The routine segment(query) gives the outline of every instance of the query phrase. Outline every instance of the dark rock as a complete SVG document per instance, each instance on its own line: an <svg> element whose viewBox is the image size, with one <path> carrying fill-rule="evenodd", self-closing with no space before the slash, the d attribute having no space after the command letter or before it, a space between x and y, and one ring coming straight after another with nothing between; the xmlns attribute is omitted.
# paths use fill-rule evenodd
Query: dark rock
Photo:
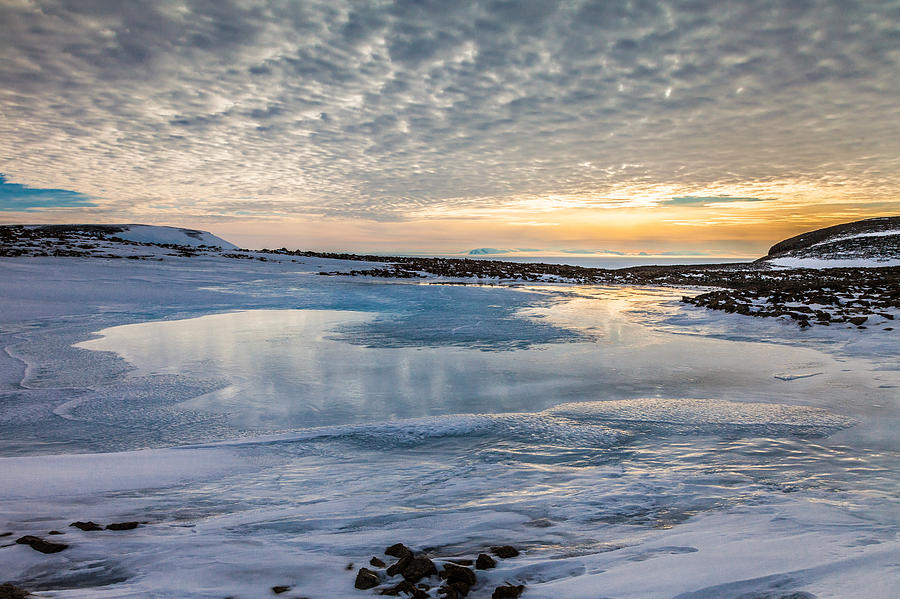
<svg viewBox="0 0 900 599"><path fill-rule="evenodd" d="M515 548L511 546L507 545L505 546L494 546L490 548L491 552L501 558L510 558L515 557L519 555L519 551Z"/></svg>
<svg viewBox="0 0 900 599"><path fill-rule="evenodd" d="M858 326L863 324L864 323L868 320L868 317L864 316L860 316L856 317L852 317L847 320L851 323Z"/></svg>
<svg viewBox="0 0 900 599"><path fill-rule="evenodd" d="M446 563L440 577L445 579L450 583L457 581L462 581L468 586L474 585L476 581L476 576L474 571L468 568L450 563Z"/></svg>
<svg viewBox="0 0 900 599"><path fill-rule="evenodd" d="M464 597L468 595L470 587L470 585L460 580L455 580L457 581L450 582L449 586L455 589L458 595Z"/></svg>
<svg viewBox="0 0 900 599"><path fill-rule="evenodd" d="M487 554L482 553L477 556L475 564L476 569L482 570L491 569L496 567L496 562L491 556Z"/></svg>
<svg viewBox="0 0 900 599"><path fill-rule="evenodd" d="M133 521L128 522L112 523L104 527L108 530L120 531L127 530L131 530L136 528L139 526L139 522Z"/></svg>
<svg viewBox="0 0 900 599"><path fill-rule="evenodd" d="M279 585L271 587L272 592L275 594L281 594L286 592L290 590L291 588L290 586L286 585Z"/></svg>
<svg viewBox="0 0 900 599"><path fill-rule="evenodd" d="M3 532L5 533L0 533L0 538L5 537L11 536L14 534L11 532Z"/></svg>
<svg viewBox="0 0 900 599"><path fill-rule="evenodd" d="M405 580L414 583L425 577L433 575L437 575L438 571L432 560L426 557L413 557L401 572Z"/></svg>
<svg viewBox="0 0 900 599"><path fill-rule="evenodd" d="M408 566L412 559L412 555L407 555L402 557L395 563L388 568L387 571L388 576L394 576L401 573L404 569Z"/></svg>
<svg viewBox="0 0 900 599"><path fill-rule="evenodd" d="M496 588L492 594L491 599L517 599L525 590L525 585L504 585Z"/></svg>
<svg viewBox="0 0 900 599"><path fill-rule="evenodd" d="M460 599L459 593L457 589L448 585L443 585L438 590L438 594L445 599Z"/></svg>
<svg viewBox="0 0 900 599"><path fill-rule="evenodd" d="M29 545L34 550L47 554L56 553L64 550L69 547L67 544L50 542L35 536L27 535L16 540L16 543Z"/></svg>
<svg viewBox="0 0 900 599"><path fill-rule="evenodd" d="M385 562L378 558L373 556L370 560L369 563L374 567L381 568L385 568L386 566Z"/></svg>
<svg viewBox="0 0 900 599"><path fill-rule="evenodd" d="M387 548L384 553L388 555L393 557L402 558L407 556L412 557L413 553L410 549L401 543L397 543Z"/></svg>
<svg viewBox="0 0 900 599"><path fill-rule="evenodd" d="M380 582L379 576L374 572L366 568L361 568L358 573L354 585L356 589L367 590L376 587Z"/></svg>
<svg viewBox="0 0 900 599"><path fill-rule="evenodd" d="M49 535L63 535L64 533L60 531L56 530L52 530L47 533Z"/></svg>
<svg viewBox="0 0 900 599"><path fill-rule="evenodd" d="M380 595L397 596L401 594L399 593L412 594L416 590L413 584L405 580L392 587L386 588L381 590Z"/></svg>
<svg viewBox="0 0 900 599"><path fill-rule="evenodd" d="M32 596L29 592L10 583L0 584L0 599L25 599L28 597Z"/></svg>
<svg viewBox="0 0 900 599"><path fill-rule="evenodd" d="M350 564L349 562L345 568L347 571L348 569L348 571L353 569L354 565L355 564L351 562Z"/></svg>
<svg viewBox="0 0 900 599"><path fill-rule="evenodd" d="M70 524L69 526L78 528L83 531L97 531L102 530L102 526L92 521L83 522L81 521L77 521Z"/></svg>

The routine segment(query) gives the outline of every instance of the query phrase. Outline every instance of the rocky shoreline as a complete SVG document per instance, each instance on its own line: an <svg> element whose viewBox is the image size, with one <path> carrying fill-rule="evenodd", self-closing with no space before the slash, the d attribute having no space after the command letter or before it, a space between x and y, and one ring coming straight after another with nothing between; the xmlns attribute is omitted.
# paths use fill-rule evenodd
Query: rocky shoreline
<svg viewBox="0 0 900 599"><path fill-rule="evenodd" d="M370 559L367 566L356 570L354 588L364 591L371 591L382 596L402 596L414 599L463 599L474 590L476 595L496 599L518 599L527 587L519 581L502 580L485 575L486 571L497 568L499 560L511 559L520 556L519 550L509 545L492 546L474 556L437 556L428 551L415 552L401 542L384 549L384 555L397 559L390 565L375 555ZM34 535L25 535L15 540L14 544L25 545L40 553L51 554L62 552L69 548L71 544L53 542ZM92 521L76 521L69 525L87 534L101 531L131 531L143 524L138 522L118 522L103 526ZM0 584L0 599L24 599L35 596L12 581ZM290 585L275 585L268 588L274 596L296 590ZM51 530L47 535L64 535L61 531ZM344 569L351 572L356 569L351 562ZM13 532L3 532L0 537L13 537ZM308 599L300 595L291 595L299 599Z"/></svg>
<svg viewBox="0 0 900 599"><path fill-rule="evenodd" d="M320 276L366 277L428 281L443 284L505 284L554 283L588 285L661 286L702 289L698 295L684 298L684 302L700 307L748 316L782 318L796 322L799 327L843 325L864 329L876 325L892 331L891 322L900 315L900 266L808 269L804 268L775 268L764 259L751 263L656 266L645 266L617 269L594 268L560 264L508 262L484 259L390 256L275 249L226 251L211 246L184 246L127 241L87 227L84 231L60 230L49 236L46 231L19 226L0 226L0 257L68 257L145 260L187 259L202 256L233 260L253 260L263 262L303 262L305 257L365 263L370 267L350 270L319 271Z"/></svg>

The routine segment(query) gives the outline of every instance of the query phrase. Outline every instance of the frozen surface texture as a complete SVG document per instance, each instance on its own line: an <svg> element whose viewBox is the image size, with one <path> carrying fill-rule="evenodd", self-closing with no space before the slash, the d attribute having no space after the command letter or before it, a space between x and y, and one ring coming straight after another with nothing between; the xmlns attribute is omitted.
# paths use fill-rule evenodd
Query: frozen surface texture
<svg viewBox="0 0 900 599"><path fill-rule="evenodd" d="M318 276L361 265L311 256L268 262L202 256L164 261L41 257L0 259L0 473L0 532L44 537L53 529L70 548L48 556L11 541L0 543L0 577L47 597L265 597L278 585L291 587L283 596L321 598L371 596L353 588L357 569L398 541L435 558L473 557L490 546L514 544L522 553L479 573L471 598L486 598L500 584L525 584L527 598L706 599L891 598L899 595L900 358L893 330L797 326L697 308L678 302L684 290L540 284L514 287L441 285ZM83 531L69 526L73 521L139 522L134 530Z"/></svg>

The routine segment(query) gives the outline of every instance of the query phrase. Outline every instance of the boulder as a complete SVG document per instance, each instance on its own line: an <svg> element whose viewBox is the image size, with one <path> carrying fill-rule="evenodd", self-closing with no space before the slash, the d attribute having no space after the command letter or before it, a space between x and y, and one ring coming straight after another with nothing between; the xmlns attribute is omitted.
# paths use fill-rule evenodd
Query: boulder
<svg viewBox="0 0 900 599"><path fill-rule="evenodd" d="M0 584L0 599L25 599L32 596L29 592L10 583Z"/></svg>
<svg viewBox="0 0 900 599"><path fill-rule="evenodd" d="M370 560L369 562L371 566L379 568L384 568L386 567L386 563L377 557L373 556Z"/></svg>
<svg viewBox="0 0 900 599"><path fill-rule="evenodd" d="M482 553L477 556L475 564L476 569L482 570L491 569L496 567L496 562L491 556L487 554Z"/></svg>
<svg viewBox="0 0 900 599"><path fill-rule="evenodd" d="M56 553L64 550L69 547L67 544L50 542L35 536L27 535L16 540L16 543L29 545L34 550L47 554Z"/></svg>
<svg viewBox="0 0 900 599"><path fill-rule="evenodd" d="M412 583L404 580L392 587L389 587L381 590L380 594L388 596L397 596L402 593L411 595L417 590Z"/></svg>
<svg viewBox="0 0 900 599"><path fill-rule="evenodd" d="M102 526L92 521L82 522L84 521L75 521L68 526L75 527L83 531L97 531L102 530Z"/></svg>
<svg viewBox="0 0 900 599"><path fill-rule="evenodd" d="M413 553L410 549L401 543L397 543L387 548L384 553L388 555L393 557L402 558L407 556L412 557Z"/></svg>
<svg viewBox="0 0 900 599"><path fill-rule="evenodd" d="M438 573L436 566L429 558L423 556L421 557L415 557L411 559L401 573L405 580L414 583L428 576L435 575Z"/></svg>
<svg viewBox="0 0 900 599"><path fill-rule="evenodd" d="M496 588L492 594L491 599L517 599L525 590L525 585L504 585Z"/></svg>
<svg viewBox="0 0 900 599"><path fill-rule="evenodd" d="M139 525L139 523L135 521L128 522L112 523L104 527L108 530L119 531L136 529Z"/></svg>
<svg viewBox="0 0 900 599"><path fill-rule="evenodd" d="M401 573L409 564L413 558L410 554L402 557L394 564L387 568L387 572L388 576L394 576Z"/></svg>
<svg viewBox="0 0 900 599"><path fill-rule="evenodd" d="M851 323L858 326L863 324L864 323L868 320L868 317L864 316L859 316L855 317L852 317L847 320Z"/></svg>
<svg viewBox="0 0 900 599"><path fill-rule="evenodd" d="M491 553L501 558L510 558L515 557L519 555L519 551L515 548L506 544L505 546L492 546L490 549Z"/></svg>
<svg viewBox="0 0 900 599"><path fill-rule="evenodd" d="M366 568L361 568L358 573L354 585L356 589L367 590L376 587L380 582L379 576L374 572Z"/></svg>
<svg viewBox="0 0 900 599"><path fill-rule="evenodd" d="M458 581L465 583L468 587L474 585L476 581L476 574L472 569L454 564L450 563L446 563L440 577L446 579L450 583ZM466 592L469 590L466 587Z"/></svg>
<svg viewBox="0 0 900 599"><path fill-rule="evenodd" d="M271 587L272 592L275 594L281 594L286 592L292 588L288 585L278 585Z"/></svg>

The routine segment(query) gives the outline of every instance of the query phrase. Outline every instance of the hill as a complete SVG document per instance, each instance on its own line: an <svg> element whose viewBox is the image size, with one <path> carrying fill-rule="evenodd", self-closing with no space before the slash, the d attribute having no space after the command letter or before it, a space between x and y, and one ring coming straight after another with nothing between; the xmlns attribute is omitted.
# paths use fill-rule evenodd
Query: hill
<svg viewBox="0 0 900 599"><path fill-rule="evenodd" d="M900 265L900 215L862 220L829 227L801 234L773 245L766 256L757 262L779 267L800 268L823 268L865 266L871 267Z"/></svg>
<svg viewBox="0 0 900 599"><path fill-rule="evenodd" d="M205 231L177 227L130 224L100 225L96 224L74 224L70 225L28 225L24 227L37 234L49 237L63 235L85 236L107 240L119 239L139 243L147 243L157 245L174 245L192 247L217 247L230 250L237 249L237 246L217 236Z"/></svg>

